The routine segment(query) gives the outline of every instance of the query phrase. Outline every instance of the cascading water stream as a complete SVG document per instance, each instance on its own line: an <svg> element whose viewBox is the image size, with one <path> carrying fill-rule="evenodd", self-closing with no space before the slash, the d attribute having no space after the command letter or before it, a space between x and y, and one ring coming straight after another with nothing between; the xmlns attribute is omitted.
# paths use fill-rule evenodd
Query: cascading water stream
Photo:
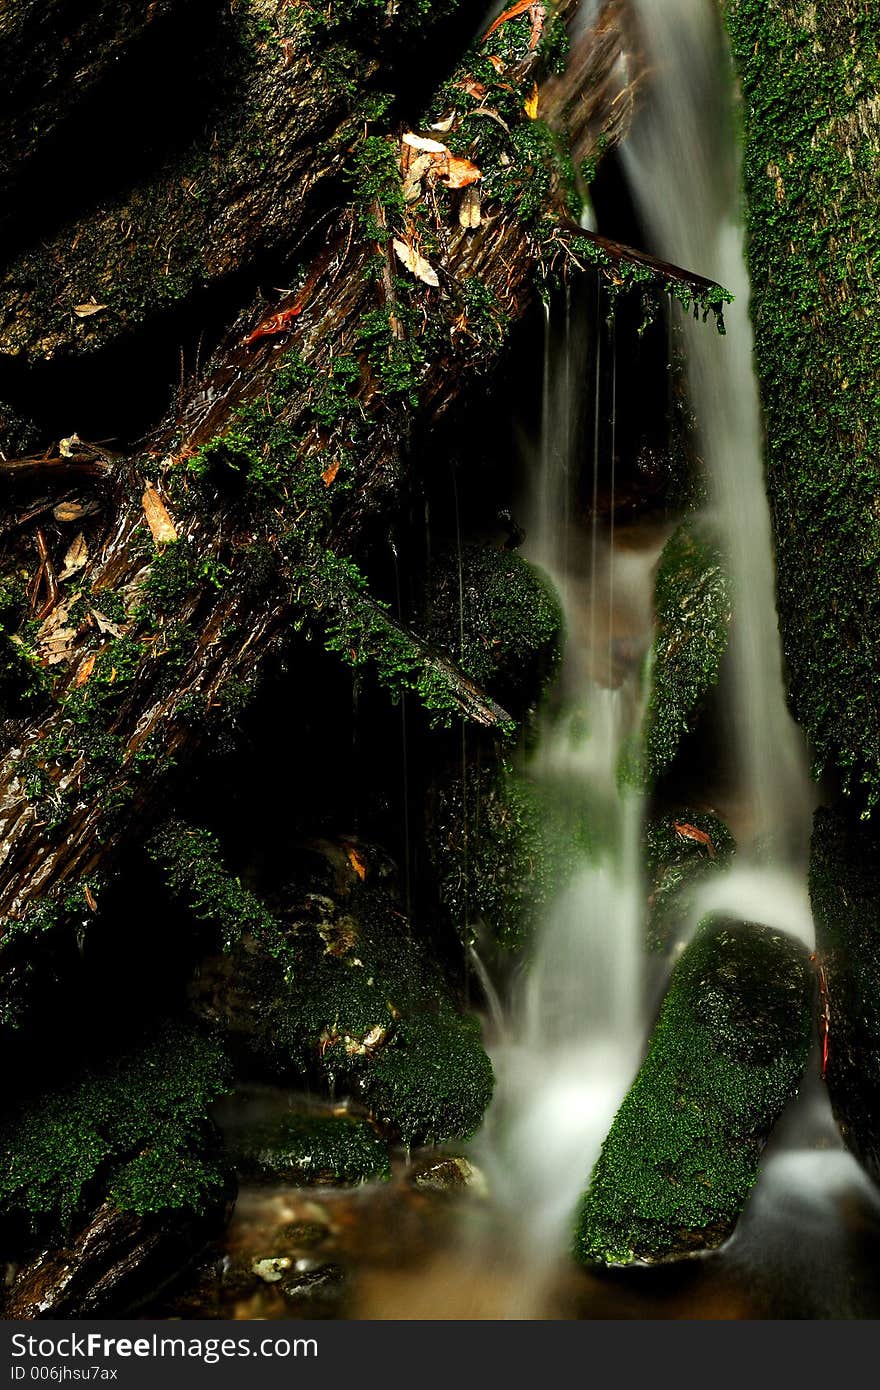
<svg viewBox="0 0 880 1390"><path fill-rule="evenodd" d="M735 617L731 633L731 687L727 693L743 826L741 849L748 864L752 848L771 857L778 866L767 884L769 898L781 898L800 901L801 935L811 941L810 917L804 889L806 849L813 798L801 736L787 709L775 602L774 554L763 467L762 426L748 307L749 293L740 210L738 146L734 137L733 80L717 10L712 0L632 0L650 72L646 102L622 153L631 189L651 238L653 252L721 283L736 296L725 313L729 332L724 337L685 313L682 317L687 358L688 384L710 487L711 522L720 538L732 585Z"/></svg>
<svg viewBox="0 0 880 1390"><path fill-rule="evenodd" d="M604 336L601 311L595 314L593 351L587 352L583 320L569 302L555 353L549 325L543 396L543 426L526 553L552 576L562 597L568 633L555 717L547 716L529 773L562 812L572 843L586 821L591 841L539 925L532 963L513 999L503 1039L493 1052L499 1087L483 1137L482 1157L510 1228L516 1229L530 1284L521 1306L534 1308L541 1286L570 1240L572 1216L610 1122L638 1066L646 1019L641 1015L645 890L640 872L642 798L619 785L618 764L627 739L639 733L646 683L638 674L650 642L652 572L658 549L630 556L598 526L600 477L613 488L606 514L613 518L616 391L615 326ZM773 547L763 473L760 406L753 369L732 107L733 82L712 0L633 0L652 74L648 97L623 158L655 252L726 285L735 295L725 338L708 324L684 320L689 386L711 489L709 516L727 556L736 616L731 637L729 716L733 734L742 853L733 872L712 876L712 889L697 904L698 915L714 910L777 927L812 942L812 924L805 882L806 846L812 797L800 736L787 710L775 606ZM592 518L588 528L578 528L572 511L578 412L594 386ZM621 621L628 626L626 643L614 643Z"/></svg>
<svg viewBox="0 0 880 1390"><path fill-rule="evenodd" d="M562 324L547 323L541 444L528 520L526 554L551 576L562 599L567 633L565 656L552 711L544 717L539 746L527 769L572 851L567 879L545 911L532 960L513 994L507 1022L492 1053L499 1085L482 1141L481 1155L523 1268L518 1305L507 1314L532 1313L568 1241L572 1215L588 1171L635 1070L643 1037L641 976L644 896L640 865L642 798L637 789L619 787L618 764L627 739L639 730L644 696L638 668L650 641L650 590L656 548L617 558L596 528L581 528L573 518L579 419L587 382L599 381L589 357L585 315L567 299ZM597 444L594 453L595 472L613 473ZM595 399L596 417L614 407L610 393L606 402ZM621 622L628 636L618 652L616 633Z"/></svg>

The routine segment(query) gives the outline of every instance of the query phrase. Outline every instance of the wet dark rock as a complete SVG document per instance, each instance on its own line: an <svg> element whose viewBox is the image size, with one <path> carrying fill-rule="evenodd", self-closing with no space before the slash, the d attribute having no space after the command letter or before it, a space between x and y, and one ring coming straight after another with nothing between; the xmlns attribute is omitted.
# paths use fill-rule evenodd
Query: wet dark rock
<svg viewBox="0 0 880 1390"><path fill-rule="evenodd" d="M416 1170L412 1175L411 1181L416 1188L436 1192L460 1192L468 1188L479 1190L484 1184L483 1175L467 1159L457 1156L448 1156Z"/></svg>
<svg viewBox="0 0 880 1390"><path fill-rule="evenodd" d="M122 1316L155 1295L195 1259L221 1227L226 1214L224 1206L199 1215L183 1210L143 1214L132 1211L121 1211L109 1201L95 1210L67 1244L47 1250L20 1265L0 1305L4 1319L78 1318L96 1315Z"/></svg>
<svg viewBox="0 0 880 1390"><path fill-rule="evenodd" d="M320 1316L324 1313L338 1315L338 1309L347 1292L347 1282L345 1270L339 1265L318 1263L306 1260L296 1261L294 1269L286 1275L280 1284L280 1291L290 1308L304 1316Z"/></svg>
<svg viewBox="0 0 880 1390"><path fill-rule="evenodd" d="M759 1156L781 1112L797 1090L812 1039L812 977L808 955L802 944L768 927L720 919L705 922L675 968L644 1063L618 1112L601 1152L579 1215L576 1251L582 1262L624 1263L668 1259L719 1245L732 1231L754 1184Z"/></svg>
<svg viewBox="0 0 880 1390"><path fill-rule="evenodd" d="M810 890L817 935L817 945L827 987L829 1020L826 1080L834 1113L846 1144L876 1180L880 1182L880 846L876 831L835 810L821 809L816 812L811 849Z"/></svg>

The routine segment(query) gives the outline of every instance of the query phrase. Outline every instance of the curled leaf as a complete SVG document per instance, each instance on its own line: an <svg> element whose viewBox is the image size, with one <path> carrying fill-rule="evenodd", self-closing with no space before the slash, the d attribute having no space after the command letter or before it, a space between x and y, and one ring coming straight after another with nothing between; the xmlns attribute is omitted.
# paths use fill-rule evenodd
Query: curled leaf
<svg viewBox="0 0 880 1390"><path fill-rule="evenodd" d="M436 271L426 259L409 243L396 237L393 241L393 246L395 253L404 266L421 281L433 287L439 287L439 281Z"/></svg>
<svg viewBox="0 0 880 1390"><path fill-rule="evenodd" d="M537 84L534 83L531 92L524 103L524 110L527 116L533 120L537 119L539 107L539 94Z"/></svg>
<svg viewBox="0 0 880 1390"><path fill-rule="evenodd" d="M444 154L448 153L447 147L438 141L419 136L411 132L406 132L402 137L402 143L411 148L423 152L438 154Z"/></svg>
<svg viewBox="0 0 880 1390"><path fill-rule="evenodd" d="M340 465L338 460L333 460L322 473L321 477L325 487L329 488L334 481L338 473Z"/></svg>
<svg viewBox="0 0 880 1390"><path fill-rule="evenodd" d="M144 513L152 534L154 542L157 547L176 541L178 536L175 526L168 512L153 483L148 481L142 499Z"/></svg>
<svg viewBox="0 0 880 1390"><path fill-rule="evenodd" d="M61 581L70 577L84 567L88 559L89 551L83 533L79 532L68 548L65 554L63 568L58 576Z"/></svg>
<svg viewBox="0 0 880 1390"><path fill-rule="evenodd" d="M96 303L93 299L88 302L74 306L73 312L77 317L82 318L90 317L107 309L108 305Z"/></svg>
<svg viewBox="0 0 880 1390"><path fill-rule="evenodd" d="M456 189L465 188L475 183L482 178L482 172L477 166L467 159L454 156L450 156L439 173L439 181L446 187Z"/></svg>
<svg viewBox="0 0 880 1390"><path fill-rule="evenodd" d="M347 847L347 855L350 863L357 876L363 881L366 876L366 866L362 858L353 847Z"/></svg>
<svg viewBox="0 0 880 1390"><path fill-rule="evenodd" d="M500 14L492 23L483 36L482 42L486 41L498 28L510 20L530 10L535 3L535 0L517 0L514 4Z"/></svg>
<svg viewBox="0 0 880 1390"><path fill-rule="evenodd" d="M78 688L86 684L92 673L96 661L97 653L92 652L78 668L73 684Z"/></svg>

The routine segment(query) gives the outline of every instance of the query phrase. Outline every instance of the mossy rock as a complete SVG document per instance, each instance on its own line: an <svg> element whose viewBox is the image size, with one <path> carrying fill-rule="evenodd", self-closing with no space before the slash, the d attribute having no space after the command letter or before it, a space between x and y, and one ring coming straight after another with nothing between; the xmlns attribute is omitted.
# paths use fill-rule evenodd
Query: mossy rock
<svg viewBox="0 0 880 1390"><path fill-rule="evenodd" d="M708 692L717 682L721 660L727 645L731 609L729 589L718 548L701 527L692 522L682 524L669 539L660 558L655 584L655 636L650 669L651 684L644 738L644 775L653 782L669 767L687 736L694 730Z"/></svg>
<svg viewBox="0 0 880 1390"><path fill-rule="evenodd" d="M424 631L428 640L451 657L466 674L508 708L521 711L536 700L559 664L563 631L561 604L547 576L514 551L474 545L440 558L434 566L425 599Z"/></svg>
<svg viewBox="0 0 880 1390"><path fill-rule="evenodd" d="M318 1183L353 1184L391 1176L387 1145L368 1121L352 1117L311 1114L298 1114L248 1127L232 1135L230 1144L233 1160L240 1176L254 1181L294 1183L300 1185Z"/></svg>
<svg viewBox="0 0 880 1390"><path fill-rule="evenodd" d="M766 927L723 920L706 921L676 966L644 1062L607 1136L578 1216L575 1254L583 1262L623 1263L669 1259L717 1246L731 1233L755 1181L760 1153L782 1110L795 1093L809 1053L812 1033L812 980L808 953L799 943Z"/></svg>
<svg viewBox="0 0 880 1390"><path fill-rule="evenodd" d="M204 961L190 993L199 1016L242 1040L276 1075L320 1078L337 1093L342 1087L365 1102L374 1115L409 1143L433 1143L474 1134L492 1095L494 1078L476 1020L462 1015L444 978L398 905L387 855L361 844L316 842L291 853L292 880L269 906L224 869L215 837L175 821L161 832L150 846L174 897L228 949Z"/></svg>
<svg viewBox="0 0 880 1390"><path fill-rule="evenodd" d="M875 831L840 812L821 808L816 813L811 847L810 888L819 951L825 972L830 1018L826 1080L834 1112L845 1142L876 1180L880 1182L880 844Z"/></svg>
<svg viewBox="0 0 880 1390"><path fill-rule="evenodd" d="M768 4L760 0L725 0L724 9L743 96L744 172L756 361L766 420L767 474L775 526L780 623L794 712L810 738L818 769L835 767L860 810L872 808L880 796L880 591L876 583L880 546L877 458L880 454L880 396L877 389L877 363L880 358L880 287L875 269L880 261L880 119L877 108L880 73L877 8L854 0Z"/></svg>
<svg viewBox="0 0 880 1390"><path fill-rule="evenodd" d="M34 1096L0 1123L0 1145L9 1158L0 1177L0 1218L22 1231L30 1228L35 1234L62 1233L72 1219L108 1195L116 1207L141 1214L184 1209L200 1215L224 1203L230 1192L229 1173L223 1160L217 1132L207 1116L211 1103L229 1088L232 1076L221 1044L192 1027L175 1022L133 1049L75 1074L67 1084Z"/></svg>
<svg viewBox="0 0 880 1390"><path fill-rule="evenodd" d="M438 791L432 808L429 841L438 894L445 914L466 945L489 940L504 951L517 952L527 947L540 914L553 899L582 856L592 848L591 828L584 817L567 818L549 789L503 762L496 765L468 768L465 780L454 778Z"/></svg>
<svg viewBox="0 0 880 1390"><path fill-rule="evenodd" d="M666 951L674 944L676 934L686 923L694 893L714 874L722 871L728 866L736 848L734 839L725 824L713 813L685 808L679 811L656 816L644 827L645 857L649 881L649 910L646 934L647 947L653 951ZM709 837L708 844L690 833L695 830Z"/></svg>

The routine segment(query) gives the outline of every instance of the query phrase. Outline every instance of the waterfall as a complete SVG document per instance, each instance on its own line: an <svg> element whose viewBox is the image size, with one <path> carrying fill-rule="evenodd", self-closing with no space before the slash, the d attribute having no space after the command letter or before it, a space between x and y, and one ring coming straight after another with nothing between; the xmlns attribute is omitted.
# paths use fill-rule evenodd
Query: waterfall
<svg viewBox="0 0 880 1390"><path fill-rule="evenodd" d="M628 740L638 733L644 711L643 660L650 643L652 572L660 545L617 553L596 526L576 520L573 495L578 473L579 416L602 374L595 369L609 342L589 344L587 315L596 305L591 289L587 305L566 300L559 324L547 320L543 397L543 423L527 527L526 555L550 574L562 599L567 635L565 657L551 709L544 715L537 749L527 768L572 844L580 842L584 825L590 826L589 840L542 917L531 959L513 992L506 1024L492 1053L499 1084L479 1151L523 1269L520 1312L531 1314L569 1241L572 1215L589 1169L638 1064L643 1037L641 1010L645 890L640 869L643 794L619 782L619 761ZM597 478L613 478L614 401L612 384L596 394L586 450ZM601 317L590 333L604 330Z"/></svg>
<svg viewBox="0 0 880 1390"><path fill-rule="evenodd" d="M740 207L738 145L731 99L734 83L714 0L633 0L649 70L646 99L622 154L631 189L656 254L721 283L736 296L726 312L728 335L720 336L688 314L682 314L689 388L710 488L711 516L727 559L734 603L728 708L739 786L751 845L790 862L802 888L813 798L801 736L787 709L775 601L774 553L764 476L761 410L753 365L753 341L748 310L749 290ZM802 930L809 938L809 910Z"/></svg>
<svg viewBox="0 0 880 1390"><path fill-rule="evenodd" d="M630 552L614 534L616 333L590 292L590 307L567 296L563 324L548 323L543 386L543 422L527 531L529 556L552 576L561 596L567 624L566 656L552 711L545 715L530 774L565 815L572 840L584 815L602 830L542 916L528 969L513 994L507 1024L493 1054L499 1086L482 1139L482 1158L528 1274L527 1308L567 1245L575 1207L613 1116L638 1066L647 1020L642 1013L643 918L646 894L640 866L643 797L620 783L619 762L628 741L639 734L646 696L645 653L650 649L653 572L660 545ZM760 404L753 366L730 69L713 0L633 0L649 67L644 105L622 157L654 253L723 284L735 294L725 337L710 324L682 316L689 389L711 493L706 519L718 532L729 569L734 605L726 695L737 779L742 845L733 870L708 879L693 921L713 910L765 923L813 942L804 868L812 797L800 735L787 709L775 600L774 551L764 482ZM583 455L593 462L591 517L580 524L573 498ZM600 478L607 500L599 526Z"/></svg>

